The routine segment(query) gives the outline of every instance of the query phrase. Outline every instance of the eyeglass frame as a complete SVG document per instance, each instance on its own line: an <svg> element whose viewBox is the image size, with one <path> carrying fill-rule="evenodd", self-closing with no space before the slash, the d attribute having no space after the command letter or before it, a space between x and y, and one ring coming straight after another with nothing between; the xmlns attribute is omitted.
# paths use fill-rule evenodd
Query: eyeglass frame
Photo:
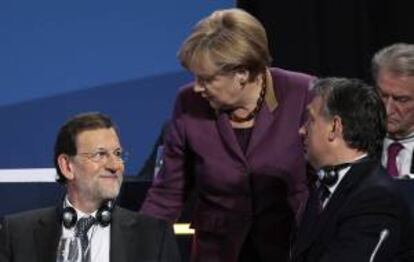
<svg viewBox="0 0 414 262"><path fill-rule="evenodd" d="M129 153L121 148L118 148L110 152L110 150L104 148L100 148L90 152L80 152L73 156L80 156L85 157L95 163L106 163L109 159L111 155L114 156L116 161L121 163L125 163L128 159Z"/></svg>

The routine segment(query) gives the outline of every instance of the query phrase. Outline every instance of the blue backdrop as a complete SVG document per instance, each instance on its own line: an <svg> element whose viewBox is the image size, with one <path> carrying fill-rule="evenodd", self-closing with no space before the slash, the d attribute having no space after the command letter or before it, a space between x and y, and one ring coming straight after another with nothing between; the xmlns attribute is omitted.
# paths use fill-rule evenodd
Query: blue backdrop
<svg viewBox="0 0 414 262"><path fill-rule="evenodd" d="M0 149L0 169L19 168L37 168L52 167L52 148L58 128L66 119L74 114L85 111L101 111L112 116L119 126L124 147L131 153L126 168L127 174L136 174L148 155L164 120L169 116L172 104L178 87L190 80L191 76L181 68L176 58L178 48L196 22L216 9L232 7L235 3L230 0L215 0L145 1L127 0L114 2L105 0L84 1L20 0L20 1L0 1L0 118L1 124Z"/></svg>

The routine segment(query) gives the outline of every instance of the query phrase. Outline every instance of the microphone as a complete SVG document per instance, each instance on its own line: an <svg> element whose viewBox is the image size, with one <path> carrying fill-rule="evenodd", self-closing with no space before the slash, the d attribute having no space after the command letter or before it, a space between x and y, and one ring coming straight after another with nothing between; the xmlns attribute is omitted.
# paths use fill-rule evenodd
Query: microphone
<svg viewBox="0 0 414 262"><path fill-rule="evenodd" d="M382 243L386 240L389 235L390 232L389 231L387 228L384 228L380 233L378 242L377 243L371 255L369 262L374 262L375 257Z"/></svg>

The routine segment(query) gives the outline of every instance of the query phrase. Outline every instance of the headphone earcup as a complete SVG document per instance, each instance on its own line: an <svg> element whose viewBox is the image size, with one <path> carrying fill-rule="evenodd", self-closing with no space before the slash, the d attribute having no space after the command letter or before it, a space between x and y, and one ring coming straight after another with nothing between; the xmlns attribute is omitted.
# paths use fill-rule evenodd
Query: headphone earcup
<svg viewBox="0 0 414 262"><path fill-rule="evenodd" d="M335 170L325 170L325 173L321 181L325 186L333 186L338 180L338 172Z"/></svg>
<svg viewBox="0 0 414 262"><path fill-rule="evenodd" d="M67 206L62 211L62 222L65 228L71 228L76 225L77 219L77 214L73 207Z"/></svg>
<svg viewBox="0 0 414 262"><path fill-rule="evenodd" d="M96 218L99 224L104 227L108 226L111 222L112 218L112 206L110 202L106 203L106 204L99 208L98 212L97 210Z"/></svg>
<svg viewBox="0 0 414 262"><path fill-rule="evenodd" d="M109 201L103 205L99 208L96 214L96 219L100 225L104 227L108 226L111 222L112 218L112 203L113 202ZM77 222L77 215L76 211L73 207L69 206L66 206L62 211L62 216L61 216L64 227L69 229L75 226Z"/></svg>

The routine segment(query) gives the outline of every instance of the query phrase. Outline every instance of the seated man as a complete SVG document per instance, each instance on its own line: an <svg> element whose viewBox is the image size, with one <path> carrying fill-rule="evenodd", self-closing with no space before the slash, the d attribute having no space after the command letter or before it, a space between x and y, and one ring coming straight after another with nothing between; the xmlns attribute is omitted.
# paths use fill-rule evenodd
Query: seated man
<svg viewBox="0 0 414 262"><path fill-rule="evenodd" d="M296 240L291 251L291 262L317 262L414 261L413 239L408 208L404 203L393 180L389 177L379 161L382 148L382 142L386 133L386 112L380 97L375 89L357 80L334 78L328 78L317 81L314 87L315 97L308 107L308 121L299 131L304 138L308 161L318 172L319 178L303 212L302 221L296 236Z"/></svg>
<svg viewBox="0 0 414 262"><path fill-rule="evenodd" d="M109 117L98 113L86 113L74 117L61 127L55 145L54 161L58 175L58 181L65 184L67 192L65 199L59 206L35 210L5 217L0 226L0 261L4 262L11 261L16 262L39 261L90 261L94 262L117 261L179 261L179 254L171 226L162 221L118 207L113 203L118 194L123 178L124 165L123 158L123 152L115 126Z"/></svg>
<svg viewBox="0 0 414 262"><path fill-rule="evenodd" d="M375 80L386 108L387 114L387 135L384 141L384 149L382 155L382 162L391 176L396 177L414 178L414 80L414 44L409 44L400 43L388 46L378 51L372 59L373 76Z"/></svg>

